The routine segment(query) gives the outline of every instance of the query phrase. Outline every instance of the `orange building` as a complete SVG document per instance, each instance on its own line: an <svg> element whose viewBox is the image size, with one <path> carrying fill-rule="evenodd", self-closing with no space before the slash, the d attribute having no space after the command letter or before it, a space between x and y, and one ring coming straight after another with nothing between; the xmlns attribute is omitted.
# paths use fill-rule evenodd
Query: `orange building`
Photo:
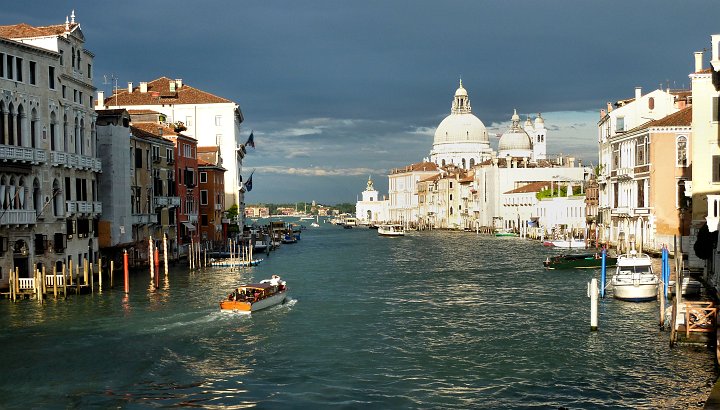
<svg viewBox="0 0 720 410"><path fill-rule="evenodd" d="M222 160L218 147L198 147L199 196L199 218L200 240L204 242L211 242L213 247L221 247L227 239L227 227L223 225L222 221L225 213L224 176L226 169L222 167Z"/></svg>

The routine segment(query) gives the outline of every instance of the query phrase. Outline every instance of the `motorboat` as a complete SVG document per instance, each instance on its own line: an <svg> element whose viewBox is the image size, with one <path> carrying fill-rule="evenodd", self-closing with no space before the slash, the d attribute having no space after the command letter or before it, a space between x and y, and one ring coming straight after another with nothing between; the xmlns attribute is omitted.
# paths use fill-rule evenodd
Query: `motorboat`
<svg viewBox="0 0 720 410"><path fill-rule="evenodd" d="M378 225L377 231L379 236L405 236L405 231L403 226L399 224L386 224L384 225Z"/></svg>
<svg viewBox="0 0 720 410"><path fill-rule="evenodd" d="M586 269L601 268L602 264L602 255L599 253L581 253L577 254L564 254L548 257L543 263L547 269ZM605 262L607 267L611 267L616 265L617 258L608 256L606 254Z"/></svg>
<svg viewBox="0 0 720 410"><path fill-rule="evenodd" d="M293 244L297 242L297 237L290 233L285 233L281 241L284 244Z"/></svg>
<svg viewBox="0 0 720 410"><path fill-rule="evenodd" d="M319 216L316 215L315 221L311 223L311 225L309 226L316 228L320 226L319 223Z"/></svg>
<svg viewBox="0 0 720 410"><path fill-rule="evenodd" d="M682 289L682 296L695 296L701 293L702 287L702 283L696 280L689 277L684 277L681 283ZM675 292L676 281L670 280L668 283L668 289L671 294L674 294Z"/></svg>
<svg viewBox="0 0 720 410"><path fill-rule="evenodd" d="M507 229L503 229L505 230L496 230L495 235L497 237L516 237L520 236L518 234Z"/></svg>
<svg viewBox="0 0 720 410"><path fill-rule="evenodd" d="M634 250L627 254L619 255L617 259L615 273L611 280L611 284L613 291L613 295L616 299L639 302L640 301L648 301L656 299L658 294L659 279L652 270L652 260L649 255L637 252Z"/></svg>
<svg viewBox="0 0 720 410"><path fill-rule="evenodd" d="M220 309L224 311L234 311L244 313L250 313L286 302L288 295L288 290L286 282L280 279L279 275L274 275L269 279L262 280L258 283L245 284L238 287L229 295L227 299L220 302Z"/></svg>
<svg viewBox="0 0 720 410"><path fill-rule="evenodd" d="M217 259L213 258L209 260L210 266L217 267L244 267L257 266L264 259L254 259L250 260L238 258L219 258Z"/></svg>
<svg viewBox="0 0 720 410"><path fill-rule="evenodd" d="M552 240L543 242L544 246L549 246L566 249L582 249L586 248L586 244L584 239L573 238L569 240L562 239L564 240Z"/></svg>

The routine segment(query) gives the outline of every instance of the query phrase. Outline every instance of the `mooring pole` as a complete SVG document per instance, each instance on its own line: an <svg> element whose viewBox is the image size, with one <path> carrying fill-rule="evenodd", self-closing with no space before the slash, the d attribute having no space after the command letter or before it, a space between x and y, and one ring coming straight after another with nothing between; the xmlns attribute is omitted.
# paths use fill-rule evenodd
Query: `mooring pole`
<svg viewBox="0 0 720 410"><path fill-rule="evenodd" d="M607 251L605 247L603 247L601 254L601 274L600 293L600 297L604 298L605 294L606 274L606 268L607 266L606 261L607 255Z"/></svg>
<svg viewBox="0 0 720 410"><path fill-rule="evenodd" d="M589 290L591 302L591 319L590 323L591 331L598 331L598 284L596 278L592 278Z"/></svg>
<svg viewBox="0 0 720 410"><path fill-rule="evenodd" d="M129 263L127 250L124 250L123 260L124 264L124 290L127 295L129 292Z"/></svg>

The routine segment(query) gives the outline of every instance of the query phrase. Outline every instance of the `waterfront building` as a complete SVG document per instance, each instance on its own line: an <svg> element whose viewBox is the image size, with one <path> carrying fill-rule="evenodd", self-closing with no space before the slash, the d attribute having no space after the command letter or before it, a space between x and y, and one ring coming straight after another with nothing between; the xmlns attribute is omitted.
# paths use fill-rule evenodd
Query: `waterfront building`
<svg viewBox="0 0 720 410"><path fill-rule="evenodd" d="M720 118L720 34L713 34L711 38L711 52L710 65L707 69L703 67L703 52L695 52L695 71L690 75L692 90L692 136L689 150L692 154L692 182L688 193L692 198L691 244L688 248L692 249L700 231L706 224L709 232L716 232L720 221L720 147L718 143L720 132L719 122ZM720 255L716 252L712 252L713 256L707 261L699 259L692 250L689 254L689 267L693 269L707 268L711 273L718 266ZM720 285L716 276L711 280L716 287Z"/></svg>
<svg viewBox="0 0 720 410"><path fill-rule="evenodd" d="M97 176L102 167L98 158L95 128L96 115L93 109L93 66L94 54L85 48L85 36L73 13L63 24L35 27L24 23L0 27L0 287L8 287L9 271L17 269L21 278L33 277L34 269L47 268L48 273L72 261L77 268L85 261L96 263L98 259L97 224L103 206L98 199Z"/></svg>
<svg viewBox="0 0 720 410"><path fill-rule="evenodd" d="M636 87L634 98L608 103L607 110L601 110L598 126L599 162L598 188L599 192L598 222L600 243L625 244L631 240L652 247L658 244L656 215L652 213L652 207L660 205L651 203L651 195L662 194L675 203L678 178L682 178L688 165L681 165L675 160L676 142L688 137L689 129L683 123L688 121L686 117L673 117L657 123L657 128L653 128L653 123L679 111L687 105L688 91L659 90L643 95L641 87ZM669 168L668 174L663 174L664 179L657 179L659 166L652 167L653 157L656 165L670 159L675 166ZM665 190L654 192L667 183L671 187L670 191ZM673 140L669 147L664 145L669 139ZM668 232L673 230L665 227L660 232ZM678 225L675 221L674 228L676 234ZM650 178L654 171L656 177ZM655 141L660 145L655 148ZM665 217L664 222L670 221Z"/></svg>
<svg viewBox="0 0 720 410"><path fill-rule="evenodd" d="M140 82L138 87L133 87L133 83L128 83L127 89L117 89L110 98L105 98L102 92L98 97L98 102L108 108L124 108L136 110L148 109L162 113L166 123L185 128L182 132L186 136L196 140L198 146L218 146L226 169L224 185L225 189L225 206L238 205L240 217L244 215L244 191L242 187L242 161L246 153L245 142L240 135L242 123L244 119L240 106L232 101L187 85L180 79L171 79L164 76L149 82Z"/></svg>
<svg viewBox="0 0 720 410"><path fill-rule="evenodd" d="M390 221L402 223L416 223L419 221L418 212L418 200L417 183L421 180L437 174L440 169L434 162L423 161L409 165L403 168L398 168L392 169L389 175L389 202L388 209Z"/></svg>
<svg viewBox="0 0 720 410"><path fill-rule="evenodd" d="M356 204L356 217L359 224L376 224L388 221L389 219L389 200L385 199L380 200L379 193L374 187L371 177L368 177L368 180L366 188L362 193L362 200L359 200Z"/></svg>
<svg viewBox="0 0 720 410"><path fill-rule="evenodd" d="M270 213L268 207L258 206L246 206L245 213L246 217L251 218L265 218L269 217Z"/></svg>
<svg viewBox="0 0 720 410"><path fill-rule="evenodd" d="M166 234L169 258L177 258L177 242L176 211L180 204L180 199L177 195L174 164L174 143L162 136L167 132L158 123L142 122L131 122L132 116L125 109L97 110L98 143L100 148L100 156L105 165L103 174L99 176L100 197L105 205L99 223L99 246L103 255L121 264L123 251L127 249L131 266L145 266L149 261L149 238L153 238L155 245L164 251L162 242Z"/></svg>
<svg viewBox="0 0 720 410"><path fill-rule="evenodd" d="M528 116L523 126L516 109L512 115L510 127L500 138L497 152L491 149L485 127L482 122L472 113L468 93L461 83L455 94L450 115L441 122L436 130L430 156L425 162L391 170L389 177L390 220L397 222L408 221L427 228L472 229L479 227L492 227L498 229L520 229L520 225L528 225L531 217L538 219L537 215L518 206L509 206L514 199L511 191L536 182L561 183L582 185L590 171L579 164L575 167L575 160L570 157L560 157L551 161L547 159L547 131L544 120L539 113L533 122Z"/></svg>
<svg viewBox="0 0 720 410"><path fill-rule="evenodd" d="M225 211L224 175L226 171L223 167L219 147L198 147L198 161L200 205L199 211L200 219L199 225L201 242L209 242L214 247L219 247L226 243L227 235L227 218L223 223Z"/></svg>

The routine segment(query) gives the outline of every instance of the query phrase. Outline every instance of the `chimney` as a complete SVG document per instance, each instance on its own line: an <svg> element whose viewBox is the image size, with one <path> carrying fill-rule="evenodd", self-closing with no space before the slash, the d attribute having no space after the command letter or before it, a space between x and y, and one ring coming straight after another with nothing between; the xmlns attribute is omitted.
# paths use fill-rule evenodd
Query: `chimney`
<svg viewBox="0 0 720 410"><path fill-rule="evenodd" d="M132 93L133 89L133 84L132 82L128 82L128 93Z"/></svg>
<svg viewBox="0 0 720 410"><path fill-rule="evenodd" d="M104 91L98 91L97 95L96 108L102 108L104 105Z"/></svg>
<svg viewBox="0 0 720 410"><path fill-rule="evenodd" d="M703 61L702 63L703 57L703 52L701 51L696 51L698 52L694 52L695 62L695 67L694 72L698 72L702 71L703 67Z"/></svg>
<svg viewBox="0 0 720 410"><path fill-rule="evenodd" d="M608 113L612 112L613 109L612 104L611 102L607 102L607 113Z"/></svg>
<svg viewBox="0 0 720 410"><path fill-rule="evenodd" d="M181 89L183 85L183 80L181 79L175 79L177 89Z"/></svg>
<svg viewBox="0 0 720 410"><path fill-rule="evenodd" d="M575 166L575 158L573 157L569 157L568 159L569 167L574 168Z"/></svg>
<svg viewBox="0 0 720 410"><path fill-rule="evenodd" d="M606 115L606 111L605 109L601 109L600 112L600 119L603 119Z"/></svg>
<svg viewBox="0 0 720 410"><path fill-rule="evenodd" d="M147 82L140 82L140 92L143 93L147 93Z"/></svg>
<svg viewBox="0 0 720 410"><path fill-rule="evenodd" d="M642 96L642 88L640 87L635 87L635 100L638 101Z"/></svg>

